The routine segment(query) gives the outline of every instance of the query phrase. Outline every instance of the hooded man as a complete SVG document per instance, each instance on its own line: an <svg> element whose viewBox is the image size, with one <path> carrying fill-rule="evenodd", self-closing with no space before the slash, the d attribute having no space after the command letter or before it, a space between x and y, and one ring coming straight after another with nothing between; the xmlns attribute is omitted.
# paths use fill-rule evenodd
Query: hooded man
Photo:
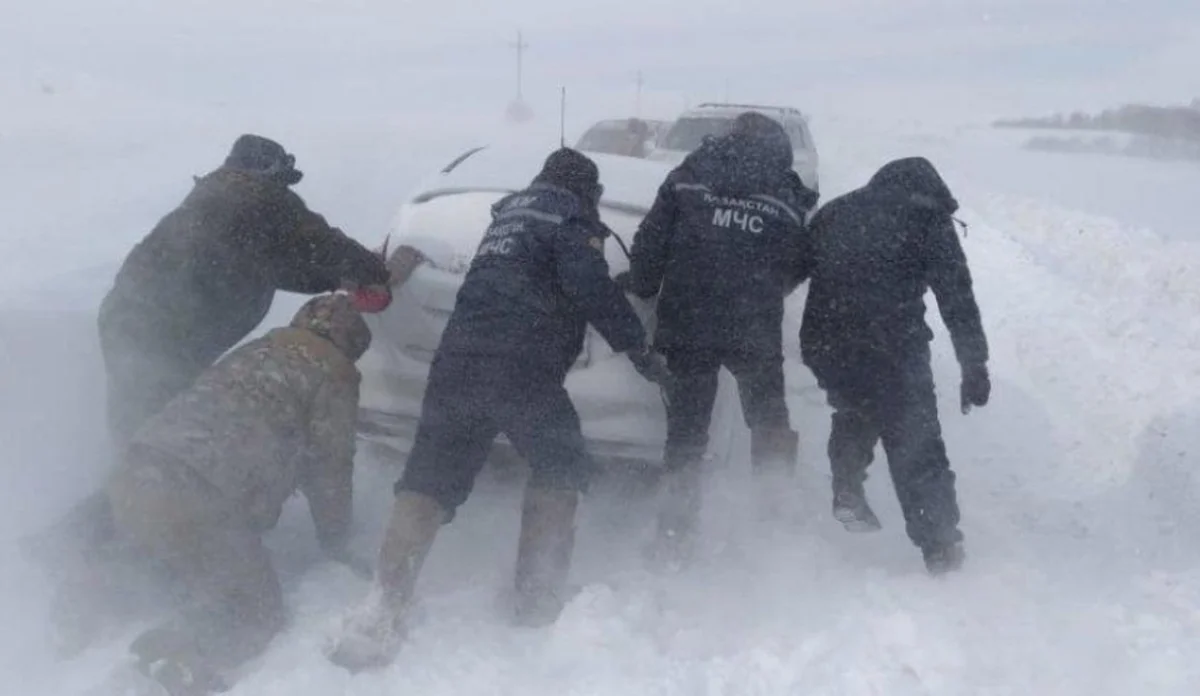
<svg viewBox="0 0 1200 696"><path fill-rule="evenodd" d="M102 304L99 317L100 340L108 376L108 417L113 440L119 451L144 420L158 411L226 351L255 329L267 314L277 290L315 295L351 285L387 287L389 276L384 260L309 210L302 199L290 188L302 179L294 158L278 143L255 134L239 136L223 166L198 179L189 195L128 254Z"/></svg>
<svg viewBox="0 0 1200 696"><path fill-rule="evenodd" d="M492 223L485 233L463 283L430 370L414 445L395 491L395 504L379 557L375 588L361 612L353 616L330 656L335 663L353 671L386 665L399 649L407 613L422 563L439 529L466 500L498 434L504 434L531 470L524 497L515 579L517 621L533 626L554 621L563 606L574 541L574 521L580 492L586 487L591 468L578 416L563 383L582 349L587 324L592 324L617 353L626 353L642 376L655 381L666 380L665 368L647 349L644 327L610 275L602 248L609 231L600 221L598 207L602 192L597 165L577 151L565 147L552 153L530 186L495 203Z"/></svg>
<svg viewBox="0 0 1200 696"><path fill-rule="evenodd" d="M932 288L962 369L960 397L963 411L987 404L990 391L987 344L967 262L952 220L958 204L932 164L922 157L894 160L880 169L866 186L825 204L812 221L816 254L800 337L802 354L834 409L828 450L833 470L834 516L852 531L879 530L879 521L867 503L863 485L876 443L881 439L911 540L921 549L929 571L936 574L959 568L964 559L955 484L940 431L929 346L933 334L925 320L924 295Z"/></svg>
<svg viewBox="0 0 1200 696"><path fill-rule="evenodd" d="M275 329L231 352L144 424L127 448L125 459L106 485L118 533L170 569L188 592L193 603L178 621L154 628L135 640L131 649L144 669L176 696L206 693L223 688L233 670L261 652L287 620L280 586L261 537L277 523L285 501L299 490L307 498L321 549L336 562L351 563L347 550L352 508L352 480L360 375L354 363L370 346L370 330L347 296L336 294L313 298L298 312L289 327Z"/></svg>
<svg viewBox="0 0 1200 696"><path fill-rule="evenodd" d="M793 471L798 437L790 427L782 363L782 321L785 296L805 279L812 252L805 219L818 200L792 169L794 149L781 124L755 111L739 115L728 134L707 141L668 176L634 238L630 270L622 283L634 294L646 299L658 295L655 349L665 355L673 380L669 394L667 443L665 447L666 499L659 518L659 539L667 553L687 553L700 506L700 474L721 367L731 370L738 383L745 419L751 431L752 461L756 473Z"/></svg>

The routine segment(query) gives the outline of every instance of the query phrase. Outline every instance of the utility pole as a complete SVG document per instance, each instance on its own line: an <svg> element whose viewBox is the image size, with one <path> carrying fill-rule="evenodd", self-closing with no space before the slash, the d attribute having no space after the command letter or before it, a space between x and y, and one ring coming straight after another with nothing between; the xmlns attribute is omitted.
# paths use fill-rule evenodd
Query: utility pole
<svg viewBox="0 0 1200 696"><path fill-rule="evenodd" d="M523 100L523 61L524 51L529 45L523 41L523 33L518 29L516 44L509 44L514 47L516 52L516 98L518 101Z"/></svg>
<svg viewBox="0 0 1200 696"><path fill-rule="evenodd" d="M509 44L516 49L516 96L507 109L506 116L509 121L515 123L529 122L533 117L532 111L523 98L523 63L524 53L528 45L523 39L523 33L518 29L516 44Z"/></svg>

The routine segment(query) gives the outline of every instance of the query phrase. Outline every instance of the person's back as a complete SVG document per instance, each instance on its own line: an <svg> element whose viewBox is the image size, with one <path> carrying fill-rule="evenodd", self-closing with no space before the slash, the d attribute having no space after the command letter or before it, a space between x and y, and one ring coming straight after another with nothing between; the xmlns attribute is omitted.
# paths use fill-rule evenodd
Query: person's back
<svg viewBox="0 0 1200 696"><path fill-rule="evenodd" d="M337 445L330 439L352 439L360 376L353 362L365 351L371 336L361 320L350 326L339 328L335 339L306 317L235 349L145 424L130 442L129 453L132 458L168 459L186 467L212 486L215 492L246 516L247 522L260 531L274 527L284 502L301 486L312 450ZM344 432L349 419L349 432L327 433L330 426Z"/></svg>
<svg viewBox="0 0 1200 696"><path fill-rule="evenodd" d="M265 318L277 289L305 293L334 291L343 278L355 276L378 284L388 281L382 261L326 224L320 216L308 210L298 195L283 183L257 173L224 166L199 179L181 205L162 219L147 237L132 249L117 275L102 311L136 315L158 335L186 338L179 347L195 353L195 359L208 365L253 329ZM337 258L338 252L347 256L345 262Z"/></svg>
<svg viewBox="0 0 1200 696"><path fill-rule="evenodd" d="M783 299L792 285L790 274L798 245L804 245L805 215L817 200L791 169L793 153L785 131L768 118L749 113L742 120L757 124L751 134L736 132L708 141L675 169L660 189L658 200L640 227L632 252L631 281L633 293L645 297L659 294L657 346L665 351L675 347L694 349L727 348L782 322Z"/></svg>
<svg viewBox="0 0 1200 696"><path fill-rule="evenodd" d="M438 355L515 356L528 363L530 371L549 370L554 382L563 377L582 349L587 324L591 322L621 352L636 346L641 339L641 324L631 324L628 305L614 285L597 283L607 279L607 267L600 251L609 232L602 224L595 209L595 201L586 201L584 192L575 192L545 177L521 192L505 197L493 207L493 222L487 229L458 294L455 308L439 344ZM600 189L591 194L598 200Z"/></svg>
<svg viewBox="0 0 1200 696"><path fill-rule="evenodd" d="M811 277L801 338L806 360L811 363L844 358L849 351L886 356L901 354L926 345L933 335L925 319L925 295L931 288L937 293L939 305L956 345L968 353L975 353L983 335L961 252L951 218L958 205L934 167L924 158L906 158L886 164L865 186L826 204L812 220L816 263Z"/></svg>

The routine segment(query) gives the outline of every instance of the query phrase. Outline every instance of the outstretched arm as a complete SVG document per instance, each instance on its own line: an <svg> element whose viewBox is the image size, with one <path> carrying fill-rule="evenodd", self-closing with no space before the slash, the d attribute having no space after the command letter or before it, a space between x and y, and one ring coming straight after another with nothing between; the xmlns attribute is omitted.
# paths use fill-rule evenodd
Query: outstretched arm
<svg viewBox="0 0 1200 696"><path fill-rule="evenodd" d="M988 346L979 310L973 291L973 283L966 257L958 238L951 218L947 216L933 223L929 231L927 254L927 278L937 300L941 316L951 336L958 362L964 366L984 365L988 359Z"/></svg>
<svg viewBox="0 0 1200 696"><path fill-rule="evenodd" d="M359 395L358 377L356 372L352 378L341 374L329 376L318 390L311 413L306 475L302 483L302 490L308 501L320 547L331 557L342 560L346 550L352 518L352 492L356 429Z"/></svg>
<svg viewBox="0 0 1200 696"><path fill-rule="evenodd" d="M267 259L271 266L277 289L290 292L313 294L336 290L348 281L363 286L388 284L389 272L384 259L327 222L324 217L308 209L301 198L293 192L287 190L285 204L290 214L286 215L290 229L276 230Z"/></svg>
<svg viewBox="0 0 1200 696"><path fill-rule="evenodd" d="M604 232L598 225L580 220L568 220L558 231L555 237L555 254L558 278L564 291L581 310L587 319L607 341L615 352L624 352L643 348L646 341L645 330L633 309L615 281L610 277L608 264L603 254Z"/></svg>

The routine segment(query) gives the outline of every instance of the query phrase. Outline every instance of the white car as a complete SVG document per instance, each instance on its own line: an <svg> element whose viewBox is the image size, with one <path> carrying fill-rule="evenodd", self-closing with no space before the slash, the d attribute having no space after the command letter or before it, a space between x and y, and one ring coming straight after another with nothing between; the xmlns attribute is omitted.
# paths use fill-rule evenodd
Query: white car
<svg viewBox="0 0 1200 696"><path fill-rule="evenodd" d="M361 404L360 438L402 456L409 451L419 417L428 370L473 255L491 220L490 209L499 198L527 187L552 149L526 145L478 147L461 155L421 185L400 210L390 236L390 246L409 245L427 257L395 291L392 303L383 313L367 315L374 336L371 348L358 364L363 374ZM590 454L603 464L658 471L665 437L665 406L660 389L639 376L625 356L615 355L602 337L589 326L583 351L567 377L566 386L578 411ZM670 168L662 163L614 155L590 154L598 166L605 191L600 207L601 218L628 245ZM608 239L604 249L613 276L629 266L619 240ZM632 305L650 332L654 327L654 306L629 295ZM493 453L503 457L511 451L503 439ZM729 401L730 389L724 384L719 398ZM723 446L718 435L713 448Z"/></svg>
<svg viewBox="0 0 1200 696"><path fill-rule="evenodd" d="M799 110L788 107L730 104L706 103L686 111L677 118L657 143L653 151L648 155L649 159L676 164L682 162L685 157L700 146L706 137L723 135L729 130L734 119L741 114L751 111L763 114L781 123L792 142L794 157L793 167L807 187L819 193L819 158L806 118Z"/></svg>

